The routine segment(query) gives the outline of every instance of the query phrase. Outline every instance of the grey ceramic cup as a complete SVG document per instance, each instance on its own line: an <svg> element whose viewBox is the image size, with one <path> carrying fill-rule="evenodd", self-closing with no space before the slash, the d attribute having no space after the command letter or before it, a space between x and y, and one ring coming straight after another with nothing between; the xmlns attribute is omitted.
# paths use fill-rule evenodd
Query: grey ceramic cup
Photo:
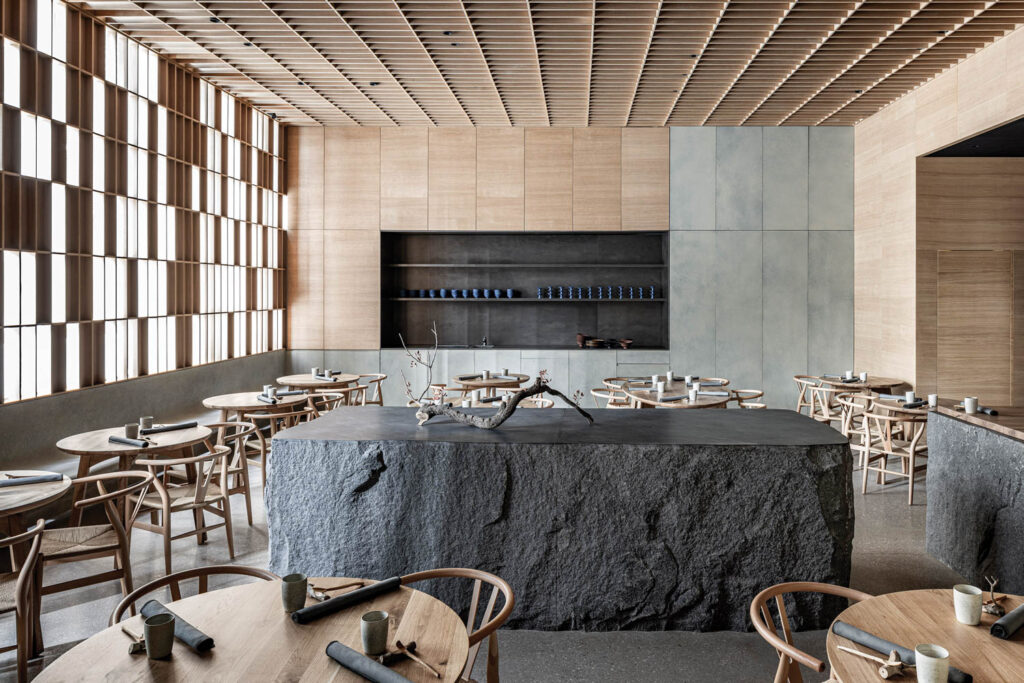
<svg viewBox="0 0 1024 683"><path fill-rule="evenodd" d="M366 654L372 656L377 656L386 652L389 623L389 614L384 611L370 611L361 616L361 632L363 649Z"/></svg>
<svg viewBox="0 0 1024 683"><path fill-rule="evenodd" d="M124 427L124 434L126 438L133 439L137 439L139 436L139 424L126 424Z"/></svg>
<svg viewBox="0 0 1024 683"><path fill-rule="evenodd" d="M139 418L139 429L147 429L152 428L153 424L153 416L143 416Z"/></svg>
<svg viewBox="0 0 1024 683"><path fill-rule="evenodd" d="M163 659L170 656L173 647L175 622L174 616L166 613L159 613L145 619L144 624L144 636L147 654L150 659Z"/></svg>
<svg viewBox="0 0 1024 683"><path fill-rule="evenodd" d="M282 601L285 612L291 613L304 607L306 599L308 581L306 575L299 573L293 573L282 578Z"/></svg>

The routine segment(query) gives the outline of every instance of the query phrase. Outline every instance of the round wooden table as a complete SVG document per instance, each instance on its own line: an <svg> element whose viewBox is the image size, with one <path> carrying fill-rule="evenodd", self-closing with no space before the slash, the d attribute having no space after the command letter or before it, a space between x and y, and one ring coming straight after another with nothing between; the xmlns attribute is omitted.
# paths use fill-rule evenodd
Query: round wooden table
<svg viewBox="0 0 1024 683"><path fill-rule="evenodd" d="M135 458L140 455L152 455L182 450L204 442L212 452L214 446L209 442L212 432L208 427L201 426L149 435L150 445L144 448L123 444L109 442L109 436L124 436L124 426L90 431L66 437L57 442L56 447L65 453L80 456L77 478L87 476L92 466L109 459L118 458L118 468L123 471L130 468ZM82 513L81 509L73 509L71 521L73 526L78 525ZM73 501L77 501L81 496L81 487L75 486Z"/></svg>
<svg viewBox="0 0 1024 683"><path fill-rule="evenodd" d="M343 373L334 375L335 380L333 381L315 378L309 373L278 377L276 382L281 385L289 388L315 390L337 388L345 387L358 381L359 376L355 374L351 374Z"/></svg>
<svg viewBox="0 0 1024 683"><path fill-rule="evenodd" d="M968 626L957 622L954 614L952 593L950 589L941 589L905 591L877 596L852 605L836 618L910 650L923 643L937 644L950 651L950 666L972 675L975 683L1024 680L1024 631L1019 631L1009 640L1002 640L990 635L989 629L998 617L983 613L980 626ZM889 653L880 654L836 635L830 629L827 636L827 652L834 676L845 682L878 680L878 664L837 649L840 644L886 659ZM1008 595L1002 603L1008 612L1024 603L1024 597ZM900 680L914 681L912 674Z"/></svg>
<svg viewBox="0 0 1024 683"><path fill-rule="evenodd" d="M215 640L215 648L201 656L176 640L170 657L165 660L149 660L145 654L128 655L129 640L116 624L85 640L50 664L35 680L41 683L49 681L110 681L114 680L205 681L303 680L359 683L364 679L342 667L325 653L326 646L334 639L361 653L360 616L370 610L386 610L390 616L388 647L392 650L395 640L416 643L416 654L443 673L439 679L423 666L407 659L388 667L416 683L454 683L459 677L467 659L469 646L466 626L450 607L423 592L405 587L305 625L295 624L282 608L280 581L259 581L213 591L167 604L168 608ZM143 631L139 616L121 622L136 634ZM313 584L344 583L345 578L310 579Z"/></svg>
<svg viewBox="0 0 1024 683"><path fill-rule="evenodd" d="M660 399L656 391L642 389L626 384L622 390L629 398L641 408L649 408L662 407L683 409L724 408L730 399L730 395L720 396L713 396L698 394L696 401L690 402L688 397L673 401L664 401L663 397L669 397L688 394L684 381L674 382L671 387L667 387Z"/></svg>
<svg viewBox="0 0 1024 683"><path fill-rule="evenodd" d="M220 422L227 422L234 414L241 419L242 414L255 411L280 410L308 402L309 394L301 394L286 396L280 396L276 404L265 403L257 398L263 392L241 392L210 397L203 400L203 406L207 408L220 411Z"/></svg>
<svg viewBox="0 0 1024 683"><path fill-rule="evenodd" d="M912 408L910 409L904 408L904 402L892 399L876 398L873 402L875 406L892 410L902 414L913 415L919 415L923 416L927 415L929 408L927 404L919 408Z"/></svg>
<svg viewBox="0 0 1024 683"><path fill-rule="evenodd" d="M483 389L486 396L495 396L497 388L517 388L530 379L529 375L518 373L510 373L506 376L499 373L492 373L491 377L487 379L480 377L470 379L471 375L465 375L457 376L452 379L453 383L467 387L472 390L479 389Z"/></svg>
<svg viewBox="0 0 1024 683"><path fill-rule="evenodd" d="M827 378L823 376L818 378L822 383L834 387L853 391L858 390L868 390L880 393L892 393L892 388L906 384L903 380L895 378L870 375L869 373L866 381L860 381L845 383L841 379Z"/></svg>
<svg viewBox="0 0 1024 683"><path fill-rule="evenodd" d="M47 505L65 495L71 486L71 479L63 475L60 481L55 481L4 487L0 488L0 533L10 537L26 531L28 526L22 522L21 513ZM1 470L0 479L7 479L9 474L19 477L52 474L51 472L36 470ZM19 546L10 546L10 552L14 566L18 567L27 554L26 543Z"/></svg>

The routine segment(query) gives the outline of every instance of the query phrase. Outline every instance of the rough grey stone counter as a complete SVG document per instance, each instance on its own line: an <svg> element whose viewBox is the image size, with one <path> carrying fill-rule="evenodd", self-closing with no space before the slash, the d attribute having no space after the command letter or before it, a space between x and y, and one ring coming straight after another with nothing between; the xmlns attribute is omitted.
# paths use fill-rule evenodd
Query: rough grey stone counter
<svg viewBox="0 0 1024 683"><path fill-rule="evenodd" d="M1018 594L1024 592L1024 452L1024 442L958 419L931 412L928 419L928 447L926 548L929 553L962 575L972 584L985 587L984 575L999 577L999 590Z"/></svg>
<svg viewBox="0 0 1024 683"><path fill-rule="evenodd" d="M851 454L840 433L791 411L691 410L595 411L593 427L571 410L520 410L497 431L484 431L438 418L417 428L413 408L341 408L274 437L266 494L272 571L380 578L433 567L468 566L493 571L509 581L518 602L508 625L516 628L605 630L624 629L746 629L749 602L760 589L781 581L802 580L848 584L853 533ZM809 602L802 611L806 627L826 627L837 605ZM454 605L468 604L466 598L438 586L436 593Z"/></svg>

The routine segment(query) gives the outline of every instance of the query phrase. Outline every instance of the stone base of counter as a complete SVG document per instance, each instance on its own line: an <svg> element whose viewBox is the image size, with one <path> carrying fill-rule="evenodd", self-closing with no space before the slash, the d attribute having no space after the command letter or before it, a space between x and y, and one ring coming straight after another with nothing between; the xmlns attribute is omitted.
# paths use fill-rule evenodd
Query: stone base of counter
<svg viewBox="0 0 1024 683"><path fill-rule="evenodd" d="M275 436L266 494L272 571L381 578L434 567L467 566L493 571L509 581L518 601L508 625L514 628L592 630L747 629L749 601L764 587L787 580L816 581L848 585L853 532L851 458L848 446L828 436L823 445L523 443L515 429L476 436L473 429L461 426L463 442L424 440L340 440L366 428L351 411L338 410L308 425ZM787 411L718 411L595 411L599 426L632 416L632 423L683 419L697 431L710 420L739 420L737 430L757 431L755 421L787 420L813 431L823 427ZM842 606L810 597L800 610L806 628L824 628ZM436 594L454 605L468 604L468 596L438 585ZM542 411L517 411L514 421L543 423ZM548 427L555 440L565 441L571 422ZM338 434L337 440L320 438L329 427Z"/></svg>
<svg viewBox="0 0 1024 683"><path fill-rule="evenodd" d="M928 443L926 548L929 553L966 578L971 584L986 588L985 575L999 577L998 590L1014 593L1024 593L1024 456L1024 443L982 427L945 415L930 412L928 424Z"/></svg>

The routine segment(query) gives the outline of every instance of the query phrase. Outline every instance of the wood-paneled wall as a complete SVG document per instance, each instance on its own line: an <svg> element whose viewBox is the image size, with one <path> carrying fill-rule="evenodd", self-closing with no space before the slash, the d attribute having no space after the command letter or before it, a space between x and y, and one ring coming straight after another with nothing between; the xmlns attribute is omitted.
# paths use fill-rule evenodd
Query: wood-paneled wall
<svg viewBox="0 0 1024 683"><path fill-rule="evenodd" d="M295 349L379 349L380 309L379 235L380 230L537 230L562 231L629 230L669 230L669 128L412 128L293 127L288 135L289 267L289 347Z"/></svg>
<svg viewBox="0 0 1024 683"><path fill-rule="evenodd" d="M917 245L917 158L1024 115L1024 29L1020 29L994 43L857 125L855 129L855 362L857 367L884 375L895 376L920 386L917 393L923 393L930 379L923 368L918 368L917 272L919 267Z"/></svg>

